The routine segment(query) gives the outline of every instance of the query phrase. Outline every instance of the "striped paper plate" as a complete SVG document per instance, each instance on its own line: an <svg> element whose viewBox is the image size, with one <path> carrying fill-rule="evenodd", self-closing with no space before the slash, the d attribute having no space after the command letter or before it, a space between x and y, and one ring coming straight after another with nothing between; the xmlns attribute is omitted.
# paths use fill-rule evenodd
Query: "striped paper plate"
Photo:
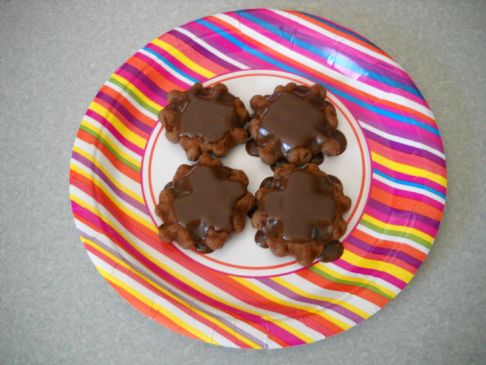
<svg viewBox="0 0 486 365"><path fill-rule="evenodd" d="M90 257L101 275L131 304L150 318L177 332L209 343L236 348L280 348L310 343L347 330L371 316L397 295L414 276L430 250L439 227L446 197L446 165L440 134L428 105L406 72L382 50L358 34L320 17L295 11L253 9L209 16L174 29L147 44L118 69L101 88L84 116L74 145L70 169L70 196L75 222ZM154 207L158 193L172 177L178 165L187 162L180 146L171 144L164 137L156 116L166 103L167 93L173 89L187 89L198 80L206 84L223 82L246 103L253 94L270 94L276 85L293 81L305 84L320 83L328 89L328 98L337 108L340 128L347 137L348 147L343 155L327 159L320 168L340 178L354 205L347 216L348 228L343 240L345 251L341 259L331 263L317 263L303 269L290 258L278 258L255 244L249 222L242 233L234 236L221 250L209 255L202 255L159 240ZM250 178L250 190L255 191L263 178L272 174L271 170L239 146L222 160L226 165L245 170Z"/></svg>

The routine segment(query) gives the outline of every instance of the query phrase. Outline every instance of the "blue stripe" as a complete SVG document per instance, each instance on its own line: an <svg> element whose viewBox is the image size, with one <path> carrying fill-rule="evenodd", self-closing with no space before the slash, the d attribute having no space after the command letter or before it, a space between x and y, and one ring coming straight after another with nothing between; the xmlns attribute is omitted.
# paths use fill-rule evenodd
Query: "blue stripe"
<svg viewBox="0 0 486 365"><path fill-rule="evenodd" d="M181 70L180 69L165 58L155 51L147 47L144 47L143 50L153 55L162 62L177 73L181 75L194 82L195 83L201 81L187 74Z"/></svg>
<svg viewBox="0 0 486 365"><path fill-rule="evenodd" d="M394 178L376 169L373 169L373 173L375 173L380 176L388 180L399 184L402 185L408 186L415 187L428 191L444 199L446 198L445 194L442 193L434 189L424 185L416 183L406 181Z"/></svg>
<svg viewBox="0 0 486 365"><path fill-rule="evenodd" d="M314 77L294 68L272 58L251 47L247 44L242 42L223 29L203 19L198 19L196 22L210 29L229 41L241 48L242 50L262 59L271 64L276 66L281 69L307 78L317 83L321 83L323 82ZM331 86L324 84L327 89L333 93L362 107L375 113L401 122L419 127L436 135L440 135L437 129L420 121L386 110L380 108L362 101L350 95L343 91Z"/></svg>
<svg viewBox="0 0 486 365"><path fill-rule="evenodd" d="M257 24L274 34L285 39L290 42L309 51L314 54L327 60L333 57L333 62L338 65L345 67L360 75L364 76L398 89L404 90L421 98L420 92L413 86L404 84L400 82L362 67L358 64L344 57L337 58L330 52L326 52L325 48L317 47L298 38L294 35L284 31L283 27L276 26L250 14L242 10L235 12L240 16Z"/></svg>
<svg viewBox="0 0 486 365"><path fill-rule="evenodd" d="M347 34L364 42L376 48L381 51L383 51L377 45L367 39L356 33L350 30L344 28L336 24L330 22L323 18L308 13L302 12L301 13L311 18L329 26L337 30Z"/></svg>

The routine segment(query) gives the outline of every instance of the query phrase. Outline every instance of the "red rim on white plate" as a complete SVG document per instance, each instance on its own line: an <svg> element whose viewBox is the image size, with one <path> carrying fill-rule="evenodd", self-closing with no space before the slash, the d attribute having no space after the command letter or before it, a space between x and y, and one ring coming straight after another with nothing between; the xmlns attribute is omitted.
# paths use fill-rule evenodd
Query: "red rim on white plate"
<svg viewBox="0 0 486 365"><path fill-rule="evenodd" d="M439 131L427 103L406 72L382 50L358 34L320 17L291 10L252 9L208 16L174 29L153 40L127 60L101 88L84 116L74 145L70 168L70 192L73 215L83 243L100 274L129 302L144 314L176 332L213 344L239 348L280 348L310 343L347 330L371 316L397 295L413 277L426 257L437 234L445 204L447 182L445 157ZM254 244L254 231L249 223L243 232L231 238L222 250L206 255L184 250L173 244L161 242L157 233L158 217L153 213L158 193L171 178L179 165L188 162L180 146L167 142L156 116L167 103L167 93L173 89L186 90L197 81L209 85L222 82L248 105L251 95L271 93L275 86L291 81L304 84L320 83L328 89L328 99L336 106L340 129L346 136L349 145L342 155L326 159L320 168L343 181L345 194L352 198L353 206L347 215L348 229L343 238L345 250L341 259L331 263L317 262L304 269L291 258L279 258ZM263 179L273 174L270 168L244 151L244 146L237 146L222 160L227 166L244 170L250 178L249 190L255 192Z"/></svg>

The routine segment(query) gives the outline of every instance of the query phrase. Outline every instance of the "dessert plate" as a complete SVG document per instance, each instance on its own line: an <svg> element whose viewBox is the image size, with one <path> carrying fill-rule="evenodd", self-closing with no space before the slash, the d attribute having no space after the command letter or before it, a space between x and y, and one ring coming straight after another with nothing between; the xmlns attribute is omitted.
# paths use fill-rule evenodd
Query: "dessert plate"
<svg viewBox="0 0 486 365"><path fill-rule="evenodd" d="M445 157L439 131L426 101L403 68L378 47L358 34L320 17L296 11L268 9L252 9L208 16L174 29L153 40L127 60L100 89L84 116L74 145L70 167L70 195L74 219L89 256L102 276L130 303L147 316L178 333L210 343L229 347L258 349L290 347L317 341L344 331L370 317L398 294L414 276L429 252L437 233L444 208L447 183ZM173 89L186 90L197 81L209 85L220 81L247 104L253 94L271 94L275 86L291 81L303 84L320 83L328 89L328 99L336 106L340 129L347 137L348 147L342 155L325 159L320 169L339 178L354 203L347 215L348 228L343 238L345 250L342 258L331 263L317 262L303 269L291 258L279 258L254 243L254 231L248 222L244 231L230 239L223 249L207 255L181 249L175 244L160 242L157 233L158 218L153 214L158 195L180 164L188 163L181 147L166 141L156 115L167 104L167 93ZM225 165L244 170L250 178L249 190L255 192L263 179L273 174L270 168L246 153L243 146L237 146L223 160Z"/></svg>

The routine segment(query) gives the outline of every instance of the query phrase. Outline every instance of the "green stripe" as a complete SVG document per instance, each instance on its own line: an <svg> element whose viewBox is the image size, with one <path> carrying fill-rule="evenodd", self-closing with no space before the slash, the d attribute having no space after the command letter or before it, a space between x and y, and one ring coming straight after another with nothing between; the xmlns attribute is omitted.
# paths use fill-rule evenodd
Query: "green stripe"
<svg viewBox="0 0 486 365"><path fill-rule="evenodd" d="M341 284L357 286L365 288L370 290L390 300L394 298L393 297L387 294L378 288L374 287L374 286L353 281L349 280L345 280L337 278L327 273L315 266L311 267L310 266L310 270L315 273L333 282L339 283Z"/></svg>
<svg viewBox="0 0 486 365"><path fill-rule="evenodd" d="M86 132L96 138L103 145L114 155L115 155L117 159L121 161L123 164L137 172L139 172L141 168L137 166L132 163L119 154L116 150L114 150L106 140L95 132L84 125L80 125L80 129Z"/></svg>
<svg viewBox="0 0 486 365"><path fill-rule="evenodd" d="M379 233L385 234L397 237L404 237L409 239L429 249L433 246L433 245L424 239L413 234L401 232L402 231L384 229L373 224L363 219L361 222L363 225Z"/></svg>
<svg viewBox="0 0 486 365"><path fill-rule="evenodd" d="M158 114L159 110L157 110L152 107L140 99L130 88L125 85L124 85L117 80L112 77L108 80L115 84L119 87L125 91L142 107L156 115Z"/></svg>

